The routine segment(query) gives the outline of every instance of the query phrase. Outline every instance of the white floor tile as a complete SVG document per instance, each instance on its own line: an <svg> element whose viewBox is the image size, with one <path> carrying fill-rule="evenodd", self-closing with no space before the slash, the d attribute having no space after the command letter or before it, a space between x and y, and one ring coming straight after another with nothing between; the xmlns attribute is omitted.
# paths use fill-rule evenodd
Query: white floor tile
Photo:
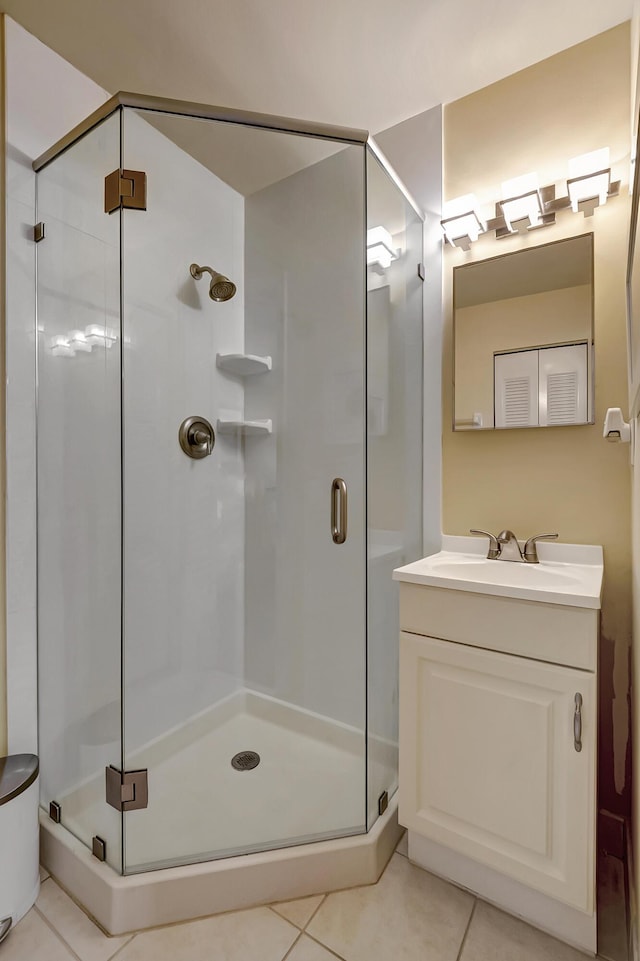
<svg viewBox="0 0 640 961"><path fill-rule="evenodd" d="M385 961L398 957L398 945L402 946L402 961L456 961L458 953L474 903L472 896L414 866L404 857L395 854L377 885L329 894L308 927L308 933L348 961Z"/></svg>
<svg viewBox="0 0 640 961"><path fill-rule="evenodd" d="M483 902L478 900L461 955L461 961L585 961L585 954L569 946L517 919Z"/></svg>
<svg viewBox="0 0 640 961"><path fill-rule="evenodd" d="M73 955L36 911L32 909L9 934L0 947L0 956L3 961L75 961Z"/></svg>
<svg viewBox="0 0 640 961"><path fill-rule="evenodd" d="M286 961L335 961L339 956L335 954L319 944L311 938L303 934L299 941L295 945L292 951L287 957Z"/></svg>
<svg viewBox="0 0 640 961"><path fill-rule="evenodd" d="M42 866L40 866L40 879L41 883L43 882L50 876L48 871Z"/></svg>
<svg viewBox="0 0 640 961"><path fill-rule="evenodd" d="M258 908L245 911L235 912L184 924L176 925L138 934L117 956L118 961L259 961L281 961L299 934L299 930L267 908Z"/></svg>
<svg viewBox="0 0 640 961"><path fill-rule="evenodd" d="M53 879L49 878L41 886L40 895L37 902L37 908L78 956L83 961L107 961L129 940L130 936L115 938L106 937L102 932L59 886Z"/></svg>
<svg viewBox="0 0 640 961"><path fill-rule="evenodd" d="M320 904L325 895L318 895L285 902L281 902L271 905L273 910L300 929L304 928Z"/></svg>

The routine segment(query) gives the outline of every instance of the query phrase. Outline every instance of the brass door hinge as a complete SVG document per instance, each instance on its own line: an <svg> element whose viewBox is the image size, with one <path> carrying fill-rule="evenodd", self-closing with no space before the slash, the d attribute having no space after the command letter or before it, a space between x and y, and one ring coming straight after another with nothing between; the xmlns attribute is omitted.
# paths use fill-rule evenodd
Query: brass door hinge
<svg viewBox="0 0 640 961"><path fill-rule="evenodd" d="M146 210L146 172L125 169L121 170L117 169L105 177L105 213L111 213L120 208Z"/></svg>
<svg viewBox="0 0 640 961"><path fill-rule="evenodd" d="M147 768L133 771L121 771L112 765L106 767L106 802L119 811L127 811L147 808L148 803L148 781Z"/></svg>

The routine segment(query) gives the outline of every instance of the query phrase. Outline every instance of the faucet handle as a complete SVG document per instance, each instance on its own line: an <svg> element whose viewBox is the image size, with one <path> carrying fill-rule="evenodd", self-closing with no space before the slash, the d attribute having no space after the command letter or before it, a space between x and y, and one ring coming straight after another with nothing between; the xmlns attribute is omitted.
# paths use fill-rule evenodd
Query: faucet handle
<svg viewBox="0 0 640 961"><path fill-rule="evenodd" d="M475 529L470 529L471 534L483 535L488 537L490 542L487 557L487 559L497 559L500 554L500 548L496 536L489 532Z"/></svg>
<svg viewBox="0 0 640 961"><path fill-rule="evenodd" d="M524 560L528 563L539 563L536 545L537 540L553 540L558 538L558 533L551 533L549 534L541 534L533 536L526 541L523 553Z"/></svg>

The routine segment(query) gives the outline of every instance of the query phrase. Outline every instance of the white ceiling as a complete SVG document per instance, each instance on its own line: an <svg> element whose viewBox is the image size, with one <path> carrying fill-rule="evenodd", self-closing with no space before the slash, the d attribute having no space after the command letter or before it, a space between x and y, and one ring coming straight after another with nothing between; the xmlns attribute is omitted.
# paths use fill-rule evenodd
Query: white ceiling
<svg viewBox="0 0 640 961"><path fill-rule="evenodd" d="M124 90L209 103L380 131L441 102L454 100L630 18L633 0L285 0L2 0L3 11L111 93Z"/></svg>

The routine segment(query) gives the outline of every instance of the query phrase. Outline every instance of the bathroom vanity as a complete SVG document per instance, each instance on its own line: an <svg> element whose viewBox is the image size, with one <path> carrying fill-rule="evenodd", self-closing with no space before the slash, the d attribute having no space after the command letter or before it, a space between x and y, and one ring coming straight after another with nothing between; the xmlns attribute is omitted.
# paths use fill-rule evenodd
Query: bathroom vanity
<svg viewBox="0 0 640 961"><path fill-rule="evenodd" d="M409 829L409 857L416 863L463 886L582 949L596 952L595 879L596 839L597 658L599 615L603 568L601 547L541 543L539 565L486 559L487 542L473 538L444 537L442 552L396 570L393 577L400 582L400 760L399 821Z"/></svg>

